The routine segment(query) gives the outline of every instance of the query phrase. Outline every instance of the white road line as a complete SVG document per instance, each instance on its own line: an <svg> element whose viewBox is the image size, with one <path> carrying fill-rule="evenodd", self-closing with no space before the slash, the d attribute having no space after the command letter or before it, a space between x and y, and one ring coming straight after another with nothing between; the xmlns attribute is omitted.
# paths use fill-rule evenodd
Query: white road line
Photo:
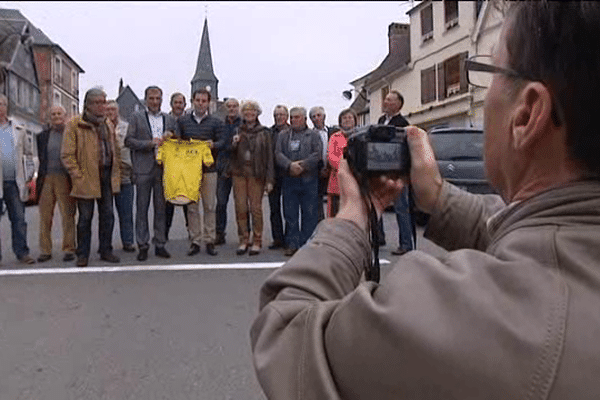
<svg viewBox="0 0 600 400"><path fill-rule="evenodd" d="M141 266L89 267L81 268L77 267L55 268L29 269L0 269L0 276L46 275L55 274L72 274L95 273L122 272L171 271L200 270L248 269L272 269L281 267L285 262L266 262L262 263L237 263L215 264L187 264L155 265ZM389 264L389 260L381 259L380 264Z"/></svg>

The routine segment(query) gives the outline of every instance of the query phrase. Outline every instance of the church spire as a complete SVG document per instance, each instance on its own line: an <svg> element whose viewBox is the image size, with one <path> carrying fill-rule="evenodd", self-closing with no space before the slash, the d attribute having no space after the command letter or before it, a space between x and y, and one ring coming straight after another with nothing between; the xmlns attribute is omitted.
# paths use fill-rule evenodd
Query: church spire
<svg viewBox="0 0 600 400"><path fill-rule="evenodd" d="M196 71L191 82L192 86L192 93L199 88L210 88L211 96L215 102L218 98L218 80L214 73L212 59L210 44L207 21L206 16L205 18L197 64Z"/></svg>

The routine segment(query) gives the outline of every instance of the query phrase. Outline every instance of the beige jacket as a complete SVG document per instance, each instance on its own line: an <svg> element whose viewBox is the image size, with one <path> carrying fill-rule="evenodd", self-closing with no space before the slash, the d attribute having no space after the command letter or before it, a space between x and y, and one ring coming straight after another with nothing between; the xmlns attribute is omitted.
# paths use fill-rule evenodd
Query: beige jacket
<svg viewBox="0 0 600 400"><path fill-rule="evenodd" d="M26 140L26 128L22 125L15 123L13 120L9 119L9 123L12 128L13 137L15 146L17 164L16 167L16 172L15 181L17 185L19 193L19 197L22 202L27 202L29 195L29 190L26 184L25 169L25 154L31 155L38 152L33 148L34 144L32 144L29 149L25 144ZM3 187L2 163L0 159L0 198L3 198Z"/></svg>
<svg viewBox="0 0 600 400"><path fill-rule="evenodd" d="M71 197L86 199L95 199L101 197L100 175L98 145L98 137L93 125L83 120L81 116L75 116L67 123L64 131L61 152L61 160L71 176L72 184ZM121 160L120 149L116 141L114 127L107 118L106 122L108 126L112 153L111 183L112 193L119 193L121 181Z"/></svg>
<svg viewBox="0 0 600 400"><path fill-rule="evenodd" d="M487 399L600 399L600 203L600 183L588 181L550 190L507 208L488 219L502 204L497 196L473 196L446 183L443 187L438 210L429 223L427 235L439 244L456 250L439 259L419 251L411 252L399 258L395 266L378 284L359 281L370 256L367 235L352 222L336 219L321 222L314 237L283 267L270 276L261 291L260 312L252 327L251 342L258 378L269 399Z"/></svg>

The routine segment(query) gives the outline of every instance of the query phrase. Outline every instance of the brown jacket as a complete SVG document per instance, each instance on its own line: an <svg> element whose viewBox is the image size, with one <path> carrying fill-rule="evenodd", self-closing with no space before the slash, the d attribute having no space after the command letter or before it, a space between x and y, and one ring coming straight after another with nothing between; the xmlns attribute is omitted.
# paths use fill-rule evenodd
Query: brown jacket
<svg viewBox="0 0 600 400"><path fill-rule="evenodd" d="M97 134L92 125L83 120L81 116L75 116L66 124L61 151L61 158L72 179L72 187L71 196L84 199L92 199L101 197ZM110 121L106 120L109 130L110 141L112 156L111 185L113 194L120 192L121 172L121 164L120 149L116 143L114 127Z"/></svg>
<svg viewBox="0 0 600 400"><path fill-rule="evenodd" d="M244 154L248 151L250 152L252 169L253 176L269 183L274 184L274 164L271 140L271 134L269 128L263 126L258 124L251 131L243 122L239 127L238 133L241 139L233 148L231 153L230 170L230 174L237 176L244 175Z"/></svg>
<svg viewBox="0 0 600 400"><path fill-rule="evenodd" d="M335 218L321 221L313 238L286 265L271 275L261 290L260 313L252 326L251 337L255 368L268 399L420 399L596 399L600 397L600 257L600 182L586 181L553 189L506 208L496 196L474 196L444 183L438 209L429 222L427 235L439 244L455 250L439 258L415 250L399 258L394 268L378 283L360 281L369 257L368 235L352 222Z"/></svg>

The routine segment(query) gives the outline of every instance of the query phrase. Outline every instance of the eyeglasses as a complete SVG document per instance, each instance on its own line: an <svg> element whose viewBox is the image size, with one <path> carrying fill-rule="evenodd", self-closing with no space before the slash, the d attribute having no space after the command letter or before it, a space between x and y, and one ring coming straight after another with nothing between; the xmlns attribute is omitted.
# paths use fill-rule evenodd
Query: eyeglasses
<svg viewBox="0 0 600 400"><path fill-rule="evenodd" d="M539 80L513 70L496 66L491 64L492 60L492 56L488 55L477 55L465 60L465 67L467 71L467 79L470 84L476 87L487 88L490 86L494 73L500 73L506 76L516 79L523 79L533 81L541 81Z"/></svg>
<svg viewBox="0 0 600 400"><path fill-rule="evenodd" d="M478 55L468 58L465 62L465 68L467 72L467 82L473 86L481 88L488 88L491 84L494 73L499 73L514 79L521 79L534 82L539 82L547 86L543 80L506 68L496 66L491 64L492 60L492 56L488 55ZM561 121L565 121L563 111L554 94L550 90L553 99L552 116L553 120L556 125L561 125Z"/></svg>

